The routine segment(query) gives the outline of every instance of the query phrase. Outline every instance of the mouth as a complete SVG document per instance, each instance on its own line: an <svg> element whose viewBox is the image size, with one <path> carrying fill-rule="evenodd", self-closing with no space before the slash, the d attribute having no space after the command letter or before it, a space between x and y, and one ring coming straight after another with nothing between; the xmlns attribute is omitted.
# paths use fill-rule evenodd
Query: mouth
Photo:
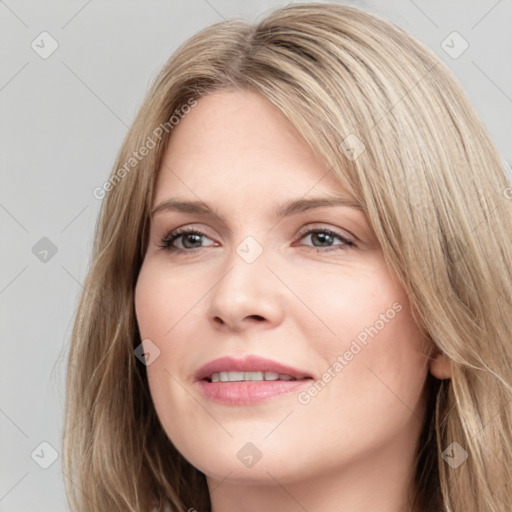
<svg viewBox="0 0 512 512"><path fill-rule="evenodd" d="M304 371L262 357L251 355L240 359L228 356L217 359L208 363L199 369L195 376L203 395L208 399L226 405L249 405L286 395L305 385L310 385L314 377Z"/></svg>

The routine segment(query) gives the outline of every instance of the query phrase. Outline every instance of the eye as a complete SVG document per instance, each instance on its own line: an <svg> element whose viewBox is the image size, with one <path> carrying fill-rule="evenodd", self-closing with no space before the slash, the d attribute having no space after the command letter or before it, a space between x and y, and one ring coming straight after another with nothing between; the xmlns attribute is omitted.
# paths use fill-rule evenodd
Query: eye
<svg viewBox="0 0 512 512"><path fill-rule="evenodd" d="M177 229L167 235L161 242L160 247L165 250L177 252L181 252L185 251L189 252L202 247L201 242L202 237L207 238L205 234L197 230L191 229ZM174 243L180 239L181 247L176 247Z"/></svg>
<svg viewBox="0 0 512 512"><path fill-rule="evenodd" d="M317 249L317 252L326 252L336 250L343 250L349 247L355 247L355 244L344 235L329 229L323 228L311 229L302 233L300 238L303 239L310 238L311 242L321 244L319 245L312 245L313 248ZM337 238L342 243L337 245L332 245Z"/></svg>

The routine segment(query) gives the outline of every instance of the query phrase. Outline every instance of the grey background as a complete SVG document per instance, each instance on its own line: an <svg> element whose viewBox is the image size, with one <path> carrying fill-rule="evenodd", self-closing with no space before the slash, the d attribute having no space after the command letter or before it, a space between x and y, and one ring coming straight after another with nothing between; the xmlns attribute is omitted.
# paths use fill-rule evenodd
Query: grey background
<svg viewBox="0 0 512 512"><path fill-rule="evenodd" d="M0 167L2 175L0 193L1 256L0 275L0 305L2 348L0 360L0 511L67 511L60 452L65 390L64 381L73 316L89 262L95 223L100 203L91 192L107 180L123 138L153 78L176 47L200 29L221 19L237 16L252 20L289 1L265 0L238 2L234 0L148 1L106 0L54 1L0 0ZM459 78L492 135L504 159L512 162L512 37L511 32L512 0L488 1L365 0L348 2L391 20L430 46ZM457 60L449 56L440 44L453 31L458 31L470 46ZM49 32L60 46L45 60L30 47L43 30ZM39 465L51 462L51 448L39 443L48 442L59 456L46 470Z"/></svg>

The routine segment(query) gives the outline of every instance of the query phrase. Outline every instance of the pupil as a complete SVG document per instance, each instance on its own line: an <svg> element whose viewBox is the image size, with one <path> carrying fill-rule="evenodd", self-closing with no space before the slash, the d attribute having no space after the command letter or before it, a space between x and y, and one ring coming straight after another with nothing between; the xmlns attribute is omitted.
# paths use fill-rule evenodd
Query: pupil
<svg viewBox="0 0 512 512"><path fill-rule="evenodd" d="M318 239L320 239L320 243L325 243L327 240L327 244L328 243L332 241L332 236L326 233L315 233L312 235Z"/></svg>
<svg viewBox="0 0 512 512"><path fill-rule="evenodd" d="M195 234L188 234L184 239L184 246L187 247L187 243L185 243L194 237L196 238L195 242L200 244L201 238L199 235ZM192 241L192 246L194 243L194 241Z"/></svg>

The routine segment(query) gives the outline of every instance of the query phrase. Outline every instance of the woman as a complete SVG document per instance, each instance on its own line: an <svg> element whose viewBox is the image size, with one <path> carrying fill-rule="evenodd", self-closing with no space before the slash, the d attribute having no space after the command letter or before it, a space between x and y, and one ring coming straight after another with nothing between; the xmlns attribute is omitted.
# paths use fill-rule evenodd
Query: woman
<svg viewBox="0 0 512 512"><path fill-rule="evenodd" d="M92 263L76 318L69 363L64 450L69 498L74 510L163 510L212 512L300 510L505 512L512 504L512 424L511 213L510 188L499 154L455 78L430 51L392 24L354 8L327 4L303 4L279 9L253 27L240 21L220 22L188 40L168 61L151 88L123 144L104 195Z"/></svg>

